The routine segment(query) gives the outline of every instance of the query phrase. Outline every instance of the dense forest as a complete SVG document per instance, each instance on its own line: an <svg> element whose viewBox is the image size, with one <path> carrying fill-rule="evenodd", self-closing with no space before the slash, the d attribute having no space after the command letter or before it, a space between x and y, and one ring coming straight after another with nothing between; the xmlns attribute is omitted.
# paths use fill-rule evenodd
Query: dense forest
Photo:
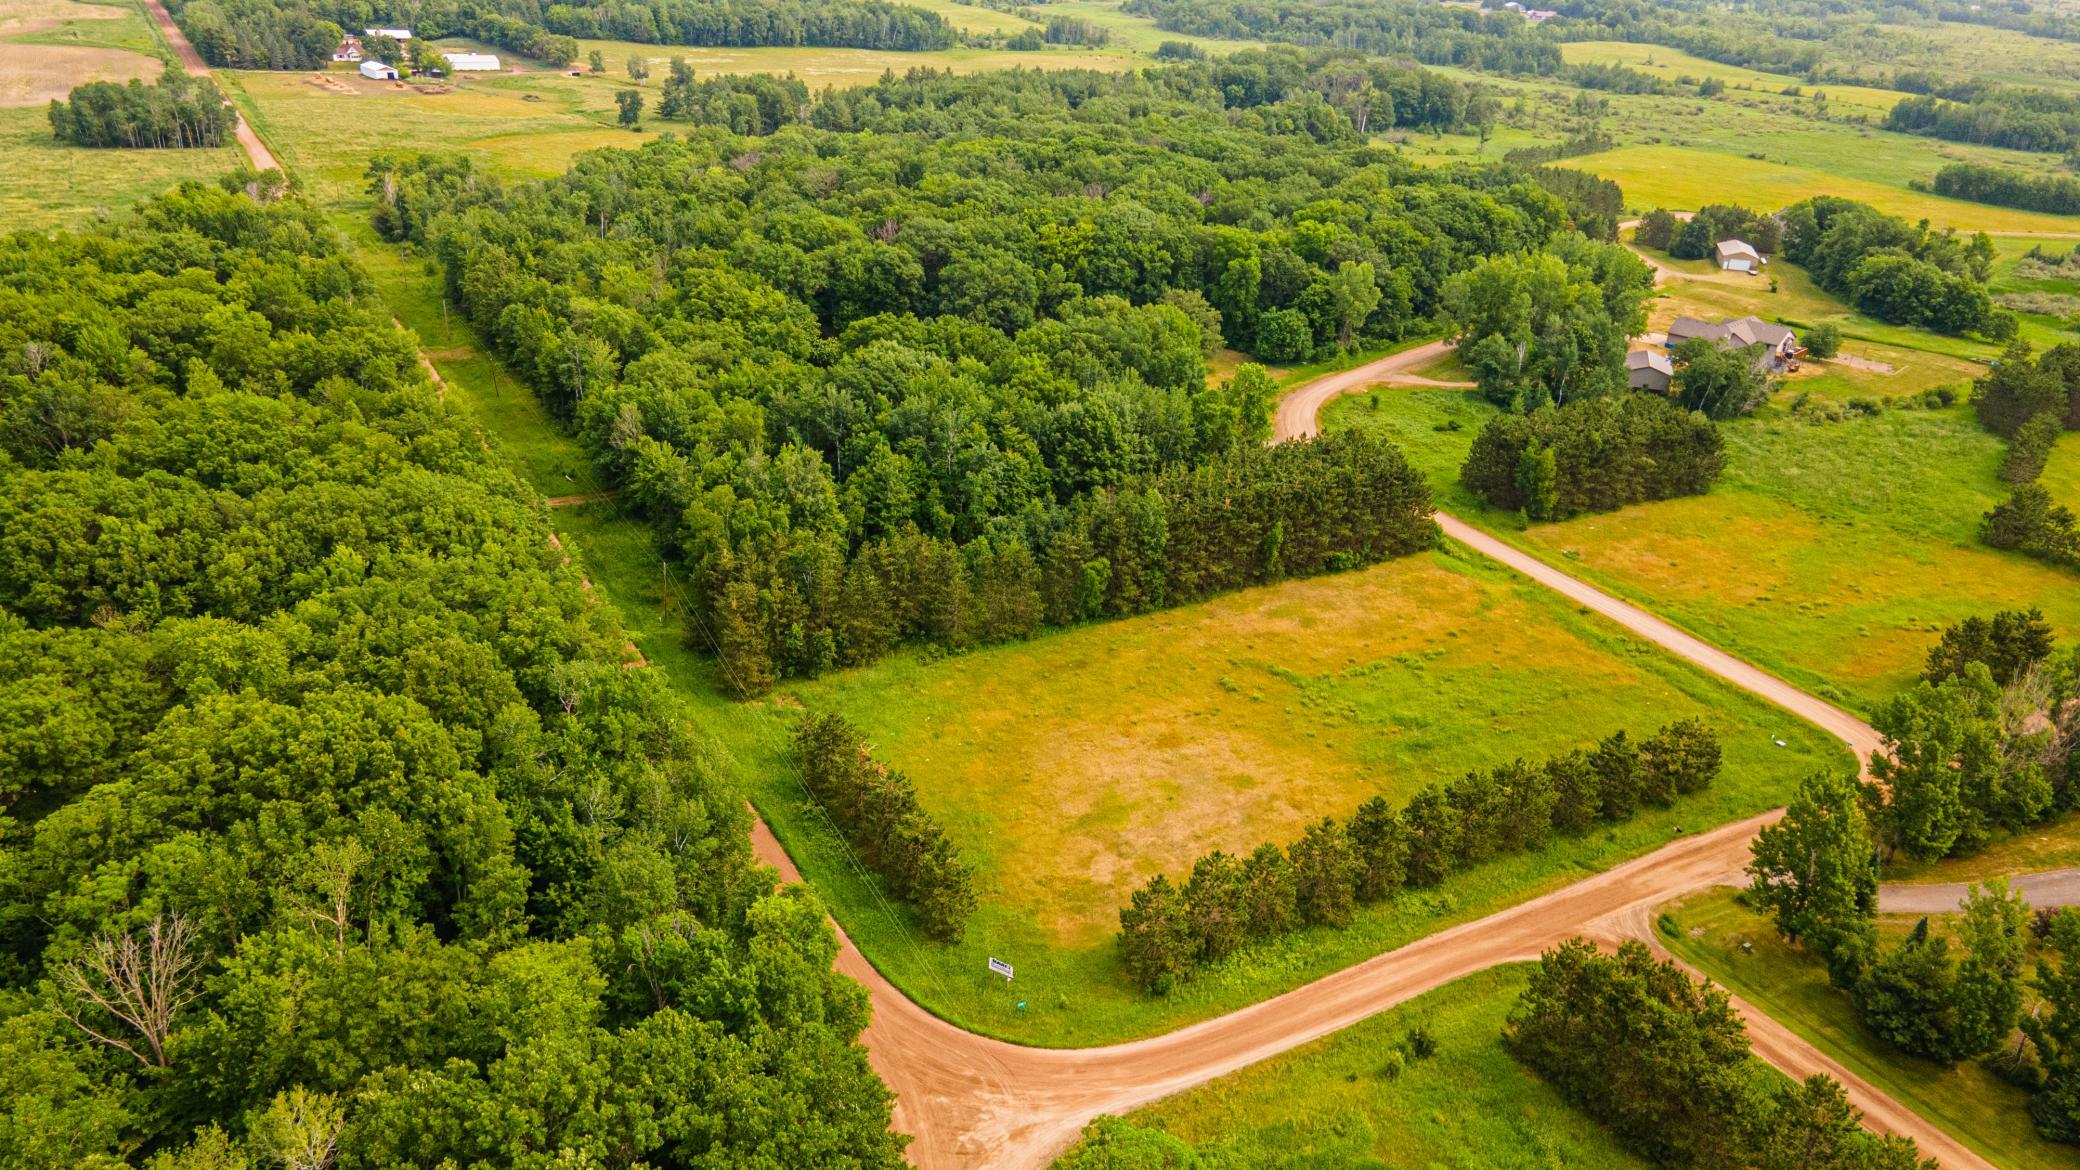
<svg viewBox="0 0 2080 1170"><path fill-rule="evenodd" d="M1149 18L1166 31L1216 38L1265 40L1307 46L1329 46L1354 49L1370 54L1510 74L1554 75L1563 68L1557 43L1513 12L1486 13L1474 8L1423 3L1418 0L1332 0L1328 2L1212 0L1126 0L1120 10Z"/></svg>
<svg viewBox="0 0 2080 1170"><path fill-rule="evenodd" d="M472 0L434 0L406 5L365 0L182 0L168 5L186 34L209 64L234 68L303 69L324 66L346 30L404 24L421 37L468 36L560 68L577 57L577 38L603 38L664 45L751 47L760 46L822 46L893 50L944 49L956 43L955 32L938 14L913 6L879 0L606 0L595 4L505 0L493 5Z"/></svg>
<svg viewBox="0 0 2080 1170"><path fill-rule="evenodd" d="M1253 365L1209 387L1205 357L1226 345L1288 360L1408 335L1439 309L1449 279L1488 253L1536 250L1565 235L1566 206L1513 167L1422 169L1358 143L1294 50L1255 55L1238 76L1280 86L1281 100L1215 83L1214 65L1187 64L1119 78L1083 73L918 74L820 100L805 126L750 140L712 131L583 157L566 179L508 188L456 159L385 157L370 172L382 232L421 244L442 261L450 295L521 376L578 430L629 504L656 521L667 553L693 570L695 631L741 693L758 693L776 677L867 661L906 638L960 646L1027 635L1037 626L1140 612L1241 585L1360 564L1429 545L1428 491L1395 450L1362 437L1265 452L1271 382Z"/></svg>
<svg viewBox="0 0 2080 1170"><path fill-rule="evenodd" d="M171 65L150 87L137 78L124 85L108 82L92 82L73 88L67 101L52 100L47 113L55 136L60 142L90 147L161 148L214 147L223 145L236 129L236 117L220 91L207 78L196 78Z"/></svg>
<svg viewBox="0 0 2080 1170"><path fill-rule="evenodd" d="M832 972L836 941L815 899L752 864L744 809L659 677L641 666L554 539L536 501L424 379L414 348L315 211L189 184L88 235L25 233L0 240L0 891L0 1164L25 1167L450 1166L900 1166L888 1099L856 1040L868 1017L865 992Z"/></svg>
<svg viewBox="0 0 2080 1170"><path fill-rule="evenodd" d="M1905 98L1892 107L1882 124L1888 129L1954 141L2028 151L2067 152L2080 143L2080 98L2039 89L1972 85L1949 97L1923 93Z"/></svg>

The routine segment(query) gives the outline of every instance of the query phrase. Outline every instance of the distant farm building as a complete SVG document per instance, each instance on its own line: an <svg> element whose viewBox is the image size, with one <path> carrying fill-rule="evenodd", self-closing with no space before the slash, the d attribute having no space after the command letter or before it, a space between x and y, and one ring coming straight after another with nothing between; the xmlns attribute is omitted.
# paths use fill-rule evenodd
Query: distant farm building
<svg viewBox="0 0 2080 1170"><path fill-rule="evenodd" d="M1711 341L1723 348L1742 348L1757 344L1765 346L1764 362L1773 369L1785 367L1803 354L1794 331L1788 327L1764 321L1754 315L1723 322L1709 322L1690 317L1678 317L1670 325L1667 332L1668 346L1673 347L1693 338Z"/></svg>
<svg viewBox="0 0 2080 1170"><path fill-rule="evenodd" d="M396 69L380 61L363 61L359 67L360 72L363 77L373 80L387 80L394 81L399 79L399 74Z"/></svg>
<svg viewBox="0 0 2080 1170"><path fill-rule="evenodd" d="M398 41L404 41L413 38L410 29L398 28L378 28L372 27L364 29L363 35L368 37L385 36Z"/></svg>
<svg viewBox="0 0 2080 1170"><path fill-rule="evenodd" d="M1635 350L1627 353L1626 358L1629 385L1631 389L1667 393L1671 386L1674 372L1671 359L1664 353L1648 350Z"/></svg>
<svg viewBox="0 0 2080 1170"><path fill-rule="evenodd" d="M332 60L336 62L359 62L363 56L363 49L359 38L352 36L346 36L332 54Z"/></svg>
<svg viewBox="0 0 2080 1170"><path fill-rule="evenodd" d="M1743 241L1729 239L1716 244L1716 256L1720 269L1753 273L1760 271L1766 261L1756 249Z"/></svg>
<svg viewBox="0 0 2080 1170"><path fill-rule="evenodd" d="M452 72L461 72L498 71L501 67L500 60L496 54L459 52L443 54Z"/></svg>

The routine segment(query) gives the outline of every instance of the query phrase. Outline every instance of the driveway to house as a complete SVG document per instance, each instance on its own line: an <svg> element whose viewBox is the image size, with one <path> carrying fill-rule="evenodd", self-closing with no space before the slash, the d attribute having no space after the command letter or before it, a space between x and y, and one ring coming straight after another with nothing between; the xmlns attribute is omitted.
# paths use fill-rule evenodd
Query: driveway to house
<svg viewBox="0 0 2080 1170"><path fill-rule="evenodd" d="M1347 370L1327 374L1289 390L1279 401L1274 420L1274 442L1316 435L1318 414L1329 401L1341 395L1360 392L1378 384L1392 384L1438 387L1471 388L1475 383L1441 381L1410 374L1405 371L1435 362L1451 352L1452 342L1440 339L1386 356Z"/></svg>
<svg viewBox="0 0 2080 1170"><path fill-rule="evenodd" d="M1974 883L1952 882L1948 883L1886 883L1879 888L1879 911L1886 913L1915 914L1937 914L1955 912ZM2041 909L2080 905L2080 868L2066 868L2012 876L2008 879L2012 888L2021 892L2031 907Z"/></svg>
<svg viewBox="0 0 2080 1170"><path fill-rule="evenodd" d="M143 0L144 6L169 46L191 76L210 77L210 68L172 19L161 0ZM254 170L279 169L279 164L242 115L237 113L236 136Z"/></svg>
<svg viewBox="0 0 2080 1170"><path fill-rule="evenodd" d="M1043 1168L1098 1114L1121 1113L1316 1040L1436 987L1500 963L1529 960L1560 941L1582 935L1610 947L1627 938L1650 941L1655 907L1690 892L1741 880L1753 833L1782 814L1778 810L1674 841L1644 856L1508 909L1421 939L1260 1003L1170 1033L1124 1044L1088 1049L1033 1049L973 1034L933 1016L883 978L840 931L839 969L869 989L874 1018L864 1037L874 1067L897 1094L895 1126L914 1137L911 1160L926 1168ZM1437 515L1444 534L1595 611L1631 632L1828 730L1863 758L1880 748L1878 733L1858 718L1445 514ZM1738 1001L1756 1053L1795 1078L1823 1072L1840 1080L1873 1129L1907 1135L1950 1170L1987 1170L1991 1164L1750 1005ZM1442 347L1420 347L1294 388L1279 405L1278 439L1313 436L1322 403L1442 354ZM762 821L753 830L754 849L787 880L799 881L799 873Z"/></svg>

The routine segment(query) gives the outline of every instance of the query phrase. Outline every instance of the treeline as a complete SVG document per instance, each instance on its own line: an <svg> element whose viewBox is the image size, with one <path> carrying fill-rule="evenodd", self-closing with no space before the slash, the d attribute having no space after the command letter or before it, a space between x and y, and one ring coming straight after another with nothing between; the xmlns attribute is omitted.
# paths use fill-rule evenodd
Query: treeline
<svg viewBox="0 0 2080 1170"><path fill-rule="evenodd" d="M1159 995L1244 946L1305 926L1347 927L1359 906L1388 900L1404 887L1427 887L1494 857L1539 850L1555 832L1570 836L1631 819L1642 806L1671 807L1678 796L1709 788L1722 766L1716 735L1697 720L1682 720L1635 744L1621 730L1602 741L1594 751L1574 751L1536 766L1521 759L1491 771L1471 771L1454 784L1424 787L1397 813L1382 796L1366 801L1345 824L1329 817L1308 827L1300 839L1284 849L1267 842L1245 859L1218 850L1200 858L1181 887L1159 873L1120 912L1119 951L1134 980Z"/></svg>
<svg viewBox="0 0 2080 1170"><path fill-rule="evenodd" d="M703 631L731 689L741 696L761 694L780 676L813 676L837 666L866 665L904 642L924 642L952 650L1030 637L1043 625L1056 627L1162 609L1243 587L1359 567L1433 546L1437 536L1428 486L1393 446L1378 438L1352 434L1272 447L1244 443L1195 467L1180 466L1113 489L1077 496L1061 513L1056 530L1028 541L1009 531L964 542L929 536L911 526L866 542L846 558L838 541L806 542L759 556L747 547L709 564L701 595L715 598L714 626ZM636 480L651 483L677 469L642 466ZM642 501L651 511L671 506L668 499Z"/></svg>
<svg viewBox="0 0 2080 1170"><path fill-rule="evenodd" d="M556 3L548 6L539 23L552 32L582 39L614 39L649 44L715 47L812 46L904 51L926 51L950 48L958 41L955 31L939 14L917 6L880 0L602 0L598 3Z"/></svg>
<svg viewBox="0 0 2080 1170"><path fill-rule="evenodd" d="M2064 176L2036 175L2007 168L1969 163L1952 163L1941 168L1933 178L1930 188L1939 195L1995 205L2066 215L2080 214L2080 180Z"/></svg>
<svg viewBox="0 0 2080 1170"><path fill-rule="evenodd" d="M1653 395L1622 393L1582 400L1528 414L1504 413L1491 418L1476 438L1460 471L1460 483L1495 508L1523 512L1533 520L1552 520L1584 513L1610 511L1629 504L1706 493L1724 467L1723 439L1709 418Z"/></svg>
<svg viewBox="0 0 2080 1170"><path fill-rule="evenodd" d="M1658 95L1671 92L1673 88L1669 83L1652 74L1620 64L1602 63L1584 63L1567 66L1560 75L1561 79L1580 88L1632 95Z"/></svg>
<svg viewBox="0 0 2080 1170"><path fill-rule="evenodd" d="M1687 221L1679 220L1669 210L1657 208L1644 215L1635 231L1635 242L1641 246L1666 250L1673 258L1690 260L1714 258L1717 243L1735 238L1749 244L1764 255L1775 254L1781 246L1783 226L1777 216L1736 205L1711 204L1698 209Z"/></svg>
<svg viewBox="0 0 2080 1170"><path fill-rule="evenodd" d="M0 240L0 838L0 1164L25 1167L542 1165L901 1166L903 1138L890 1133L890 1099L859 1046L867 995L832 970L837 938L805 888L779 892L748 850L744 807L663 678L625 658L626 635L557 545L536 496L488 449L468 414L442 401L366 275L318 209L189 183L88 234L24 232Z"/></svg>
<svg viewBox="0 0 2080 1170"><path fill-rule="evenodd" d="M565 34L555 33L534 23L495 12L481 12L457 15L452 25L440 24L438 11L421 10L417 18L422 21L417 32L420 39L449 35L449 30L538 61L553 68L562 68L576 59L578 51L577 39Z"/></svg>
<svg viewBox="0 0 2080 1170"><path fill-rule="evenodd" d="M52 100L47 114L55 137L61 142L87 147L168 148L222 146L236 128L236 116L220 92L208 78L195 78L171 65L150 87L137 78L124 85L108 82L92 82L73 88L67 101Z"/></svg>
<svg viewBox="0 0 2080 1170"><path fill-rule="evenodd" d="M1743 1024L1723 989L1696 980L1673 960L1656 962L1643 942L1627 941L1611 956L1579 937L1544 953L1505 1028L1502 1041L1510 1053L1573 1104L1611 1129L1621 1143L1658 1167L1748 1167L1754 1170L1936 1170L1935 1160L1922 1160L1912 1139L1869 1133L1838 1082L1819 1074L1794 1084L1764 1067L1752 1056Z"/></svg>
<svg viewBox="0 0 2080 1170"><path fill-rule="evenodd" d="M747 693L774 677L870 659L903 638L966 645L1024 635L1040 623L1133 613L1240 585L1376 560L1428 544L1427 495L1391 447L1358 439L1265 453L1273 386L1259 367L1209 387L1204 358L1224 345L1291 359L1404 336L1426 325L1452 275L1492 250L1536 251L1559 235L1567 207L1512 167L1427 170L1359 142L1308 76L1337 62L1285 50L1253 57L1262 78L1303 88L1270 106L1230 106L1262 96L1214 89L1211 62L1116 78L1091 73L916 74L826 98L811 117L847 130L794 126L751 140L705 130L631 150L585 155L567 178L507 188L458 159L381 157L369 172L381 232L420 243L444 265L449 295L519 376L576 429L628 506L655 522L667 553L688 566L693 637L722 653ZM1342 128L1327 142L1273 124L1314 115Z"/></svg>
<svg viewBox="0 0 2080 1170"><path fill-rule="evenodd" d="M2027 342L2013 342L1990 372L1974 382L1972 403L1982 425L2009 441L2000 476L2017 486L2011 498L1992 509L1984 519L1980 535L1986 543L2064 565L2080 567L2080 523L2069 508L2054 501L2038 480L2062 432L2080 428L2080 347L2066 342L2034 357Z"/></svg>
<svg viewBox="0 0 2080 1170"><path fill-rule="evenodd" d="M1256 3L1245 0L1127 0L1121 11L1150 18L1163 30L1213 38L1269 40L1305 46L1332 46L1378 55L1508 74L1555 75L1563 66L1557 43L1515 13L1487 13L1474 9L1433 5L1406 0L1337 0L1327 3L1305 3L1289 0Z"/></svg>
<svg viewBox="0 0 2080 1170"><path fill-rule="evenodd" d="M1514 148L1505 154L1505 162L1528 167L1610 150L1616 146L1615 139L1605 130L1591 129L1560 143Z"/></svg>
<svg viewBox="0 0 2080 1170"><path fill-rule="evenodd" d="M1977 232L1967 241L1950 232L1938 233L1852 200L1822 195L1793 205L1783 212L1783 257L1806 268L1820 287L1848 300L1871 316L1897 324L1920 326L1955 335L1975 334L1998 341L2012 336L2016 328L2015 315L1994 306L1984 284L1994 254L1991 240Z"/></svg>
<svg viewBox="0 0 2080 1170"><path fill-rule="evenodd" d="M2070 152L2080 143L2080 98L2044 90L1995 87L1976 91L1973 101L1949 100L1932 95L1910 96L1894 104L1882 124L1892 130L1962 142L2029 151Z"/></svg>
<svg viewBox="0 0 2080 1170"><path fill-rule="evenodd" d="M918 806L912 782L906 776L872 760L864 733L837 714L807 716L798 727L793 744L793 757L808 793L829 815L860 861L882 877L897 896L913 904L929 936L943 942L958 942L976 902L972 869L959 858L940 825Z"/></svg>
<svg viewBox="0 0 2080 1170"><path fill-rule="evenodd" d="M183 33L206 62L221 68L298 70L324 68L344 37L343 27L323 5L291 0L173 0L167 6Z"/></svg>

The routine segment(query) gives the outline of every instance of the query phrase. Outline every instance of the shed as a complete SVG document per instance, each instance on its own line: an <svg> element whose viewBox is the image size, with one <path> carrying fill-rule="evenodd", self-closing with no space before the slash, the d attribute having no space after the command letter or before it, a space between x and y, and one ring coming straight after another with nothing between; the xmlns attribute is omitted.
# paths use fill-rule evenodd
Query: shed
<svg viewBox="0 0 2080 1170"><path fill-rule="evenodd" d="M451 70L455 72L498 71L501 67L500 60L496 54L482 53L457 52L443 54Z"/></svg>
<svg viewBox="0 0 2080 1170"><path fill-rule="evenodd" d="M359 69L362 76L372 80L399 80L399 75L396 69L380 61L369 60L361 62Z"/></svg>
<svg viewBox="0 0 2080 1170"><path fill-rule="evenodd" d="M1757 250L1745 242L1735 239L1719 241L1716 247L1716 257L1721 269L1754 273L1759 272L1766 261Z"/></svg>
<svg viewBox="0 0 2080 1170"><path fill-rule="evenodd" d="M1635 350L1627 353L1626 360L1629 387L1635 390L1649 390L1659 393L1667 393L1672 383L1673 375L1672 361L1667 354L1650 350Z"/></svg>

